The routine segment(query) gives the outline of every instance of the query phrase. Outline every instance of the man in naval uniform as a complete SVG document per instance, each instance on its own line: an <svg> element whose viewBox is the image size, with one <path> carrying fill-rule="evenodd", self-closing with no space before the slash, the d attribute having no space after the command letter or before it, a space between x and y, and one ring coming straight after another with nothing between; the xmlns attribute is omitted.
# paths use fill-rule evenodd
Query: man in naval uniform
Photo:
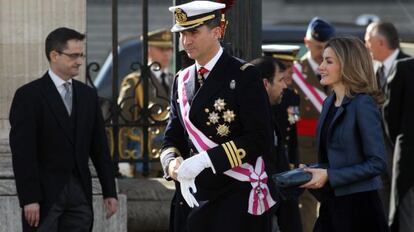
<svg viewBox="0 0 414 232"><path fill-rule="evenodd" d="M300 47L295 45L282 45L273 44L269 45L262 45L263 55L272 57L276 59L277 63L281 63L284 69L282 73L284 82L285 82L287 87L283 91L283 96L277 104L272 104L272 112L274 117L275 123L278 128L279 133L277 151L286 153L286 160L287 164L283 167L278 166L277 172L286 171L298 166L297 137L296 122L299 118L299 106L300 98L296 91L292 89L293 80L292 78L294 61L297 60L297 55L299 51ZM280 202L277 212L278 224L281 231L302 232L302 225L298 202L298 197L293 195Z"/></svg>
<svg viewBox="0 0 414 232"><path fill-rule="evenodd" d="M151 123L168 120L170 86L173 80L173 75L167 70L172 56L172 33L166 29L162 29L148 33L148 65L152 64L148 83L149 99L149 106L151 117L155 120L150 120ZM118 100L121 110L122 117L120 117L120 123L124 122L139 121L141 117L140 113L145 101L143 97L144 91L144 87L140 72L133 72L125 77L121 84L120 92ZM120 156L126 159L137 159L143 152L142 139L143 141L141 128L135 127L121 127L120 130L122 137L120 146L122 147ZM159 149L161 148L162 138L165 126L152 126L149 130L149 146L150 156L154 158L159 157ZM127 175L134 175L134 164ZM140 164L137 164L137 169L140 169Z"/></svg>
<svg viewBox="0 0 414 232"><path fill-rule="evenodd" d="M293 89L297 91L300 97L300 118L297 122L299 162L305 164L309 164L317 162L316 133L316 127L322 106L323 101L326 97L328 90L323 88L320 82L320 76L318 72L318 67L322 62L323 58L322 56L325 44L328 40L334 36L335 30L333 26L327 22L319 18L315 17L310 22L304 40L305 45L309 51L300 59L300 62L295 64L293 68ZM316 219L317 211L317 200L306 190L300 198L301 213L304 229L305 232L311 232Z"/></svg>
<svg viewBox="0 0 414 232"><path fill-rule="evenodd" d="M166 130L161 156L161 160L167 178L175 180L177 190L173 200L170 231L208 232L215 231L238 232L271 231L271 220L270 209L275 203L272 196L273 188L267 179L274 171L274 166L270 160L273 138L269 100L259 73L255 67L231 56L219 44L223 35L225 23L220 21L220 9L225 9L225 4L207 1L195 1L169 8L175 15L176 24L172 27L171 31L180 33L181 42L189 57L195 60L195 64L179 72L174 81L172 89L170 117Z"/></svg>

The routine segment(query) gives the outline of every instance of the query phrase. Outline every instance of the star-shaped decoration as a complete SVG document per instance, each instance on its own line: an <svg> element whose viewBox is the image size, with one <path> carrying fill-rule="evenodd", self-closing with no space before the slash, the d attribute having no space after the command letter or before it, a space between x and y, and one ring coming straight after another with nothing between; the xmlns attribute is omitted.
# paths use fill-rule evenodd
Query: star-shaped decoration
<svg viewBox="0 0 414 232"><path fill-rule="evenodd" d="M218 98L219 99L215 100L214 107L217 111L221 111L225 109L226 102L225 104L224 99Z"/></svg>
<svg viewBox="0 0 414 232"><path fill-rule="evenodd" d="M224 124L220 124L216 129L217 129L217 134L221 136L221 137L228 136L228 135L230 132L229 128L228 126Z"/></svg>
<svg viewBox="0 0 414 232"><path fill-rule="evenodd" d="M214 124L219 122L220 117L219 117L218 113L214 112L210 112L212 113L209 113L209 117L208 118L210 122L210 123Z"/></svg>
<svg viewBox="0 0 414 232"><path fill-rule="evenodd" d="M224 121L229 122L229 123L233 121L234 121L235 116L236 116L232 110L225 110L227 111L223 112L223 117Z"/></svg>

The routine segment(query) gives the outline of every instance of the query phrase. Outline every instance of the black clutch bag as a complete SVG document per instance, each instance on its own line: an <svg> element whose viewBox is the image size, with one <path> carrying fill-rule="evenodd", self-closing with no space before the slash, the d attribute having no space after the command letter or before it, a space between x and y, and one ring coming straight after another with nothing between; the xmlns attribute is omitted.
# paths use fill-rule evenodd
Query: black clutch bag
<svg viewBox="0 0 414 232"><path fill-rule="evenodd" d="M304 168L298 168L284 172L272 175L272 178L277 188L284 188L297 187L301 185L306 183L312 179L312 174L308 172L304 171ZM310 168L326 168L329 166L326 164L313 164L306 167Z"/></svg>

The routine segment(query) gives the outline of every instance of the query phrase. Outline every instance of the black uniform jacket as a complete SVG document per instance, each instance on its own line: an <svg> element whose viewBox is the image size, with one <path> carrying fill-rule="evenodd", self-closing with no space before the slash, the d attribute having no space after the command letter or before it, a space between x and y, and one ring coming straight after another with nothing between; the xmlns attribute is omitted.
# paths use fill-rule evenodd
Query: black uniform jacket
<svg viewBox="0 0 414 232"><path fill-rule="evenodd" d="M10 117L11 128L10 135L10 142L14 172L19 201L21 206L38 201L41 207L41 219L47 214L47 210L52 206L60 192L74 173L79 175L85 193L90 203L92 203L92 185L88 162L90 157L94 163L102 188L104 197L116 197L114 174L107 143L101 111L98 102L97 94L93 89L78 81L73 80L73 113L76 120L71 120L67 112L62 99L50 76L46 73L43 77L20 87L16 92L11 106Z"/></svg>
<svg viewBox="0 0 414 232"><path fill-rule="evenodd" d="M274 171L274 166L271 162L270 156L273 143L273 127L271 123L270 107L266 91L264 87L259 72L251 65L228 55L225 51L209 74L202 87L195 93L196 79L195 73L189 81L186 90L191 106L189 117L192 123L218 146L207 150L209 156L217 173L213 174L210 168L204 170L196 178L197 191L196 198L200 200L213 200L223 195L241 191L250 192L251 188L250 183L238 181L224 174L224 172L247 161L254 166L258 157L263 156L269 177ZM170 116L164 139L163 150L174 148L184 159L199 152L193 146L183 125L178 101L177 82L177 77L173 86ZM248 197L239 202L244 205L247 211ZM182 71L196 72L194 65ZM272 189L270 180L268 183Z"/></svg>

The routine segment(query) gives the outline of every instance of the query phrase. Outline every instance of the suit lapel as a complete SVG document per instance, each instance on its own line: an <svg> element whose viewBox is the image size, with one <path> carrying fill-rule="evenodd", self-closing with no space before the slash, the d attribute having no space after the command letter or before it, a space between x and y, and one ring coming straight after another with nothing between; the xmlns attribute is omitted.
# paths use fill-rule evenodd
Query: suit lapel
<svg viewBox="0 0 414 232"><path fill-rule="evenodd" d="M77 108L75 109L76 117L76 137L76 141L78 141L83 138L82 137L82 133L80 133L84 131L81 125L86 125L82 122L86 121L85 117L90 114L84 112L88 111L87 107L87 103L84 101L86 101L90 100L85 97L82 97L84 94L81 87L80 88L81 83L75 80L73 80L73 88L75 100L74 108ZM81 143L77 142L76 142L76 144L80 144Z"/></svg>
<svg viewBox="0 0 414 232"><path fill-rule="evenodd" d="M224 50L223 53L213 68L205 81L203 85L198 91L194 97L193 102L190 109L190 113L189 115L191 119L195 114L200 111L200 110L211 97L215 95L217 91L221 90L220 86L225 82L229 75L225 73L227 63L229 59L229 56Z"/></svg>
<svg viewBox="0 0 414 232"><path fill-rule="evenodd" d="M332 105L335 98L333 97L336 95L330 95L332 96L328 96L327 100L326 98L326 103L323 108L320 116L319 121L317 128L317 148L319 151L320 138L323 124L324 124L326 117L331 106Z"/></svg>
<svg viewBox="0 0 414 232"><path fill-rule="evenodd" d="M328 136L329 138L332 131L333 126L341 115L344 113L345 109L344 107L351 101L351 98L349 98L346 96L345 96L341 105L336 112L332 121L329 126L328 131Z"/></svg>
<svg viewBox="0 0 414 232"><path fill-rule="evenodd" d="M194 64L184 71L184 72L188 71L189 73L189 79L185 85L185 88L188 101L191 107L192 103L195 93L195 84L196 80L195 69L195 64Z"/></svg>
<svg viewBox="0 0 414 232"><path fill-rule="evenodd" d="M54 115L59 124L62 128L64 132L64 133L70 141L72 143L74 142L71 133L70 125L68 124L69 116L63 102L62 98L52 80L50 76L46 73L42 78L41 84L42 86L41 90L43 95L46 99L50 108L51 111Z"/></svg>

